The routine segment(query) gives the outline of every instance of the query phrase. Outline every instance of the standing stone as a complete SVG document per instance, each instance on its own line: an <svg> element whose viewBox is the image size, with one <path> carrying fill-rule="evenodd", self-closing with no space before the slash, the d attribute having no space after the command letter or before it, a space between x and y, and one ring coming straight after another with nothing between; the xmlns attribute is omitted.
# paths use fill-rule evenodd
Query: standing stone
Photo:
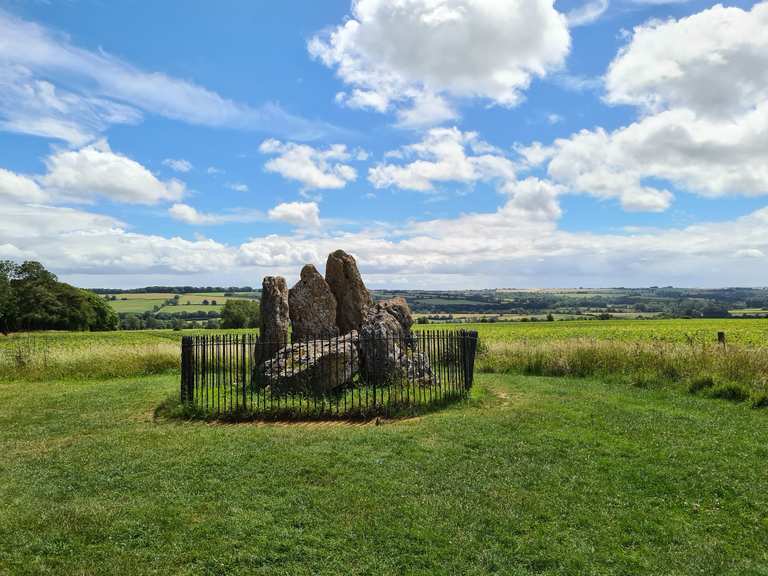
<svg viewBox="0 0 768 576"><path fill-rule="evenodd" d="M266 343L264 350L267 354L271 354L286 345L288 341L289 317L289 310L288 289L285 279L279 276L275 277L270 276L263 278L260 306L260 319L261 325L260 338L262 342Z"/></svg>
<svg viewBox="0 0 768 576"><path fill-rule="evenodd" d="M293 337L294 341L333 337L338 336L338 329L336 325L336 317L337 305L336 300L326 281L313 265L307 263L301 271L301 278L297 284L289 290L289 310Z"/></svg>
<svg viewBox="0 0 768 576"><path fill-rule="evenodd" d="M329 254L326 265L326 274L325 278L337 302L336 315L336 323L341 334L345 334L351 331L360 329L367 309L373 305L373 300L362 279L355 260L352 256L341 250Z"/></svg>
<svg viewBox="0 0 768 576"><path fill-rule="evenodd" d="M272 358L264 362L259 366L256 380L276 394L293 393L325 393L351 382L358 369L358 334L354 331L346 335L332 339L308 340L295 343L282 349Z"/></svg>
<svg viewBox="0 0 768 576"><path fill-rule="evenodd" d="M407 378L409 370L409 360L407 350L411 345L410 329L413 323L411 312L407 302L401 296L390 300L379 302L368 309L360 333L360 347L367 379L379 384Z"/></svg>

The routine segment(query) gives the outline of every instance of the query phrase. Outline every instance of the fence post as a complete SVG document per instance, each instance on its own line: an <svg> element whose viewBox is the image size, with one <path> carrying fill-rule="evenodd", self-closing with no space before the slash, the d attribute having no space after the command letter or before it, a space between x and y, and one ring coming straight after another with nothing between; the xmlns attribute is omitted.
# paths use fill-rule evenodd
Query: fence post
<svg viewBox="0 0 768 576"><path fill-rule="evenodd" d="M463 360L465 376L465 387L468 391L472 387L473 383L474 367L474 361L476 352L478 335L477 331L463 331L462 337L463 337L465 352Z"/></svg>
<svg viewBox="0 0 768 576"><path fill-rule="evenodd" d="M192 403L194 400L194 378L192 358L193 354L193 342L191 336L182 336L182 343L181 366L181 383L180 398L183 403Z"/></svg>

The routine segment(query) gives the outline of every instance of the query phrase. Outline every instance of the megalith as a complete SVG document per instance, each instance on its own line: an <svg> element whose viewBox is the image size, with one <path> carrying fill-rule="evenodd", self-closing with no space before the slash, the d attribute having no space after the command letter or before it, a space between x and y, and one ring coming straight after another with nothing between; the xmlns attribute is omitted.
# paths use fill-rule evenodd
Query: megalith
<svg viewBox="0 0 768 576"><path fill-rule="evenodd" d="M336 299L327 282L312 264L307 264L301 270L300 279L289 291L289 312L292 329L293 341L333 337L339 334L336 324L337 306Z"/></svg>
<svg viewBox="0 0 768 576"><path fill-rule="evenodd" d="M289 331L289 296L286 282L284 278L279 276L268 276L263 279L260 306L260 339L264 344L264 350L268 353L273 353L287 344Z"/></svg>
<svg viewBox="0 0 768 576"><path fill-rule="evenodd" d="M336 324L341 334L346 334L353 330L360 330L364 318L368 308L373 305L373 299L364 284L354 258L342 250L338 250L328 255L325 279L336 300Z"/></svg>

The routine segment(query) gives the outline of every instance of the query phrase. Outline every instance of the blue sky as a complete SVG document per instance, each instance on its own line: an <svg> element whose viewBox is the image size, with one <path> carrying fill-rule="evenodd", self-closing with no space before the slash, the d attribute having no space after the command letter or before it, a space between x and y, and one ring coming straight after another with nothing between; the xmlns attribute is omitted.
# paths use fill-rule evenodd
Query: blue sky
<svg viewBox="0 0 768 576"><path fill-rule="evenodd" d="M127 287L158 283L258 285L263 274L282 274L293 280L305 261L322 266L327 253L339 247L355 253L371 286L426 288L679 285L684 286L764 285L768 235L768 33L767 3L633 0L398 0L259 2L71 2L0 1L0 257L38 259L67 280L85 286Z"/></svg>

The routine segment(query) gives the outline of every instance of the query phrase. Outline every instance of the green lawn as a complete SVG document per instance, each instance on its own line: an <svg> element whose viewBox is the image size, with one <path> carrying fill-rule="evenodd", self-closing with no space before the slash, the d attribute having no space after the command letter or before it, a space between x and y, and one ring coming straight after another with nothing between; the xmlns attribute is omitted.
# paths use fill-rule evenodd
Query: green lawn
<svg viewBox="0 0 768 576"><path fill-rule="evenodd" d="M765 411L667 390L642 389L587 380L479 375L473 400L417 419L365 426L269 425L222 425L154 420L153 409L176 390L176 375L102 381L0 382L0 574L288 574L768 574L768 416Z"/></svg>

